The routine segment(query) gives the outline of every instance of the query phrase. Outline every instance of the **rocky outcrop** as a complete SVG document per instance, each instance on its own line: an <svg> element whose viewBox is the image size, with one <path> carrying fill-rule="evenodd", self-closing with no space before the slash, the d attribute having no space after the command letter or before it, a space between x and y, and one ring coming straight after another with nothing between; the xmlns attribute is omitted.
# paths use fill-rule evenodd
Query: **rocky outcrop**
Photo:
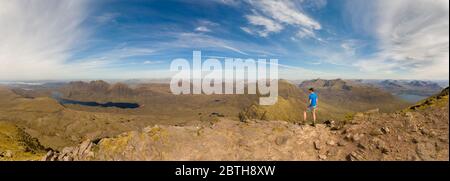
<svg viewBox="0 0 450 181"><path fill-rule="evenodd" d="M448 136L449 128L449 117L448 88L441 93L426 100L408 109L391 114L385 114L381 113L375 114L369 114L365 113L354 118L351 125L345 125L342 129L342 134L346 140L350 141L357 146L347 157L348 160L449 160L448 154L449 154Z"/></svg>
<svg viewBox="0 0 450 181"><path fill-rule="evenodd" d="M52 150L48 151L46 155L40 160L45 161L58 161L56 160L63 161L84 160L88 160L94 157L94 152L90 149L92 149L93 143L89 140L87 140L83 142L78 146L74 147L66 147L60 152Z"/></svg>
<svg viewBox="0 0 450 181"><path fill-rule="evenodd" d="M71 148L59 153L50 152L44 160L316 160L321 159L338 160L343 157L345 153L336 150L337 144L327 144L327 142L337 142L339 139L337 132L330 131L325 125L319 125L315 127L291 124L281 121L252 121L245 123L224 119L208 126L194 127L160 126L148 127L139 132L131 132L125 133L113 138L105 138L101 140L96 144L86 142L75 148ZM320 143L322 145L319 150L313 146Z"/></svg>
<svg viewBox="0 0 450 181"><path fill-rule="evenodd" d="M129 97L134 95L134 90L128 87L128 85L121 83L117 83L113 85L112 85L109 91L109 92L112 96L119 97Z"/></svg>

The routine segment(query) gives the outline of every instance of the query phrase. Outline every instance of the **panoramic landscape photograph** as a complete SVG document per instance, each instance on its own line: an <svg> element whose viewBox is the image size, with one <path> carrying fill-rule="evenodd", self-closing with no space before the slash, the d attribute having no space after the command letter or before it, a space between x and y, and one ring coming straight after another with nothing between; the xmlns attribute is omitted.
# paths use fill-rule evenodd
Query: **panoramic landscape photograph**
<svg viewBox="0 0 450 181"><path fill-rule="evenodd" d="M449 161L449 0L183 0L0 0L0 161L343 161ZM183 165L179 172L173 169L174 175L193 174ZM208 174L208 170L201 170L197 175ZM269 175L273 167L264 167Z"/></svg>

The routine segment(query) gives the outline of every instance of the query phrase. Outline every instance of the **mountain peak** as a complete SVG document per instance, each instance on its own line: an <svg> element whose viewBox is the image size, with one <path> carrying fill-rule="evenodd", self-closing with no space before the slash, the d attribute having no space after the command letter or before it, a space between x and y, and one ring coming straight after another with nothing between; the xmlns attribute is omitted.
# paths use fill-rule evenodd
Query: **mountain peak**
<svg viewBox="0 0 450 181"><path fill-rule="evenodd" d="M330 88L332 89L349 90L352 88L350 87L352 86L348 85L347 81L345 81L341 79L334 79L330 80L320 79L315 79L313 80L307 81L303 81L300 85L300 87L307 88L322 89L326 89Z"/></svg>

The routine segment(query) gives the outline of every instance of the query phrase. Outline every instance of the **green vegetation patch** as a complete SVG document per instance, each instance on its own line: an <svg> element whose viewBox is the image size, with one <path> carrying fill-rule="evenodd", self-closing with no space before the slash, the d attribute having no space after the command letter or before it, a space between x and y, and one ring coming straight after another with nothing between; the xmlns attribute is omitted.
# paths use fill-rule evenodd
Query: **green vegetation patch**
<svg viewBox="0 0 450 181"><path fill-rule="evenodd" d="M13 124L4 121L0 121L0 160L40 160L44 156L46 152L43 146L39 142L36 138L33 138L21 129Z"/></svg>
<svg viewBox="0 0 450 181"><path fill-rule="evenodd" d="M404 112L419 110L423 110L432 107L442 107L448 104L449 88L450 87L447 87L440 93L422 101L413 106L410 107L404 110Z"/></svg>

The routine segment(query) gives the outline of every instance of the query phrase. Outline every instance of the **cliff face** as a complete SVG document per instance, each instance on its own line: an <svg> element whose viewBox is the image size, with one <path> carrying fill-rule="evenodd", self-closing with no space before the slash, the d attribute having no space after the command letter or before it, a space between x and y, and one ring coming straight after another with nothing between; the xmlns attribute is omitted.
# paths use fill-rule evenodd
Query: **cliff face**
<svg viewBox="0 0 450 181"><path fill-rule="evenodd" d="M118 83L111 85L105 81L97 80L98 81L84 82L80 81L72 82L65 86L61 87L59 91L67 98L75 99L80 100L107 100L113 98L117 99L134 97L137 93L132 89L128 87L128 85L122 83Z"/></svg>
<svg viewBox="0 0 450 181"><path fill-rule="evenodd" d="M357 114L344 125L337 125L332 121L314 127L294 124L283 121L262 121L254 120L246 122L239 122L225 119L221 119L210 125L177 127L179 126L158 126L148 127L140 131L127 132L115 137L83 142L80 146L66 148L61 152L50 152L42 160L449 160L449 141L448 93L433 98L435 104L423 106L420 110L407 109L391 114L372 112Z"/></svg>

